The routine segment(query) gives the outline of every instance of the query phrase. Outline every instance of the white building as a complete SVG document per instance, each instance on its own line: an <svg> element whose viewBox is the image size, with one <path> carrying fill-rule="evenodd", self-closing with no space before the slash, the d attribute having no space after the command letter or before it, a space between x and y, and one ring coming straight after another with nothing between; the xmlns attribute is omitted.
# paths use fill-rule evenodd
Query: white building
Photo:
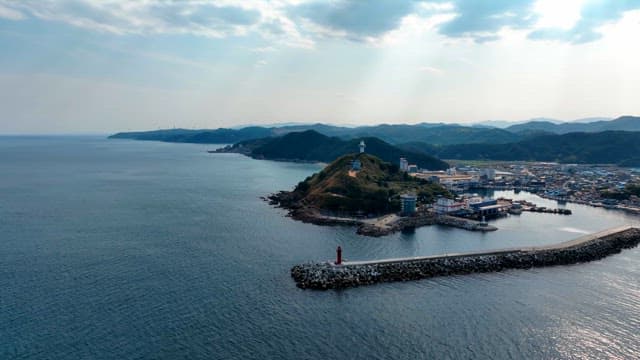
<svg viewBox="0 0 640 360"><path fill-rule="evenodd" d="M457 202L451 199L443 197L438 198L434 207L436 213L441 214L446 214L462 210L465 206L465 204L461 202Z"/></svg>
<svg viewBox="0 0 640 360"><path fill-rule="evenodd" d="M401 171L407 172L409 164L406 158L402 157L400 159L399 166Z"/></svg>

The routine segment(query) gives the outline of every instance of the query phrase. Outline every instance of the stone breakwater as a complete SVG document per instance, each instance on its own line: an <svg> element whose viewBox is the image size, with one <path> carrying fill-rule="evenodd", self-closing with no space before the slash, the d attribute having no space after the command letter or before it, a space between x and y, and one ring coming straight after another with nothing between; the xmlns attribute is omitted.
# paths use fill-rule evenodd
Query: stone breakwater
<svg viewBox="0 0 640 360"><path fill-rule="evenodd" d="M486 252L382 260L345 262L341 265L335 265L330 262L302 264L294 266L291 270L291 274L298 287L323 290L345 288L384 282L405 281L441 276L500 271L508 269L524 269L538 267L573 264L597 260L612 254L619 253L622 249L636 247L640 241L640 229L631 227L622 227L608 230L551 246L509 249Z"/></svg>
<svg viewBox="0 0 640 360"><path fill-rule="evenodd" d="M383 227L368 223L361 223L356 232L361 235L376 237L383 236L408 228L415 228L425 226L436 225L434 224L459 228L471 231L479 231L483 232L494 231L498 229L497 227L469 219L455 217L444 215L436 215L432 213L423 213L408 217L401 217L396 221Z"/></svg>

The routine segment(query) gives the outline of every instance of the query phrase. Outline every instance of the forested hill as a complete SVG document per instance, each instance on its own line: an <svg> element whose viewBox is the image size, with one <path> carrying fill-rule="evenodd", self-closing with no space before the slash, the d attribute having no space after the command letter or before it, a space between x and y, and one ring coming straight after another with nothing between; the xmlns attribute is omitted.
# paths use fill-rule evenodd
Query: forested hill
<svg viewBox="0 0 640 360"><path fill-rule="evenodd" d="M559 134L565 134L575 132L591 132L614 131L640 131L640 117L628 116L622 116L613 120L603 120L583 123L578 122L555 123L547 121L532 121L507 127L505 130L517 134L529 134L533 132L543 132Z"/></svg>
<svg viewBox="0 0 640 360"><path fill-rule="evenodd" d="M394 212L399 210L400 201L399 196L408 192L415 193L421 201L429 203L435 200L437 195L450 195L441 185L419 180L400 171L397 165L386 162L370 154L358 154L352 153L336 159L319 172L300 182L292 192L288 192L285 197L287 201L284 205L288 207L297 207L301 206L343 213L347 212L352 213L361 212L367 214L377 214ZM350 173L351 165L356 158L361 162L361 169L356 173Z"/></svg>
<svg viewBox="0 0 640 360"><path fill-rule="evenodd" d="M248 127L237 129L194 130L178 129L135 132L120 132L109 137L115 139L153 140L168 142L221 144L230 144L242 141L268 137L282 136L288 133L312 130L327 136L335 136L345 139L350 139L366 137L375 137L390 143L401 143L413 141L420 141L442 145L464 143L484 143L488 142L505 143L520 140L522 136L505 130L494 128L465 126L446 124L387 125L363 126L354 128L317 124L276 127Z"/></svg>
<svg viewBox="0 0 640 360"><path fill-rule="evenodd" d="M366 144L366 153L371 154L385 161L397 164L400 157L406 157L410 163L415 164L422 168L433 170L448 169L447 163L425 153L416 152L403 150L376 138L368 137L349 140L344 140L337 137L329 137L312 130L302 132L290 133L280 137L245 141L219 150L217 152L236 152L245 154L255 158L297 161L309 161L330 162L341 156L358 151L358 144L363 139Z"/></svg>
<svg viewBox="0 0 640 360"><path fill-rule="evenodd" d="M527 161L545 161L567 163L592 163L615 164L626 166L640 166L640 132L607 131L596 133L570 133L562 135L541 135L517 142L508 144L467 144L443 146L435 146L423 143L409 143L398 146L409 151L423 151L443 159L486 160Z"/></svg>
<svg viewBox="0 0 640 360"><path fill-rule="evenodd" d="M261 127L247 127L240 129L227 129L223 128L212 130L200 130L174 129L134 132L123 132L112 135L108 138L115 139L127 139L156 141L186 143L223 144L235 143L249 139L254 139L272 136L273 134L272 129Z"/></svg>
<svg viewBox="0 0 640 360"><path fill-rule="evenodd" d="M422 142L434 145L514 143L528 138L546 133L561 134L572 132L597 132L613 130L618 131L640 131L640 118L631 116L625 116L609 121L602 120L589 122L556 123L548 121L533 121L511 126L505 129L483 126L466 126L453 124L431 123L423 123L411 125L401 124L384 124L372 126L348 127L319 124L294 125L275 127L266 127L254 126L235 129L194 130L180 129L117 133L109 138L120 139L151 140L170 142L193 143L226 144L267 137L281 136L293 132L300 132L308 130L314 130L321 134L328 136L336 136L342 139L353 139L365 137L375 137L391 144L398 144L412 142Z"/></svg>

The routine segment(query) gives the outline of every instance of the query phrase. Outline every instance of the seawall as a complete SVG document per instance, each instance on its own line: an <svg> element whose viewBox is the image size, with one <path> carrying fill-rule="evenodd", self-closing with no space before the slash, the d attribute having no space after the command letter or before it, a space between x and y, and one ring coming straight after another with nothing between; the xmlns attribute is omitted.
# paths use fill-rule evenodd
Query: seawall
<svg viewBox="0 0 640 360"><path fill-rule="evenodd" d="M640 229L632 227L621 227L607 230L558 244L549 246L505 249L487 252L479 252L419 257L345 262L339 265L328 262L303 264L294 266L291 270L291 275L299 288L322 289L338 289L384 282L416 280L438 276L500 271L507 269L523 269L538 267L573 264L597 260L612 254L619 253L622 249L636 247L640 241Z"/></svg>
<svg viewBox="0 0 640 360"><path fill-rule="evenodd" d="M496 231L498 228L492 225L484 224L478 221L446 215L438 215L431 213L424 213L406 217L402 217L393 223L386 226L379 226L369 223L361 223L356 232L361 235L376 237L388 235L395 232L400 231L406 228L415 228L425 226L436 225L434 224L459 228L471 231L482 231L480 232Z"/></svg>

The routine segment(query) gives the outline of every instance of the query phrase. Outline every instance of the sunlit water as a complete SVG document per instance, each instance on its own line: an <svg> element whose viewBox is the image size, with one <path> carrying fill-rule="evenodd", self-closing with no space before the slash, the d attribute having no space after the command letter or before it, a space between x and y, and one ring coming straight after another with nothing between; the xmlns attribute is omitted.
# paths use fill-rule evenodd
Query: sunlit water
<svg viewBox="0 0 640 360"><path fill-rule="evenodd" d="M492 222L501 230L484 234L437 226L420 228L412 234L396 234L381 238L360 237L349 227L322 227L296 222L258 198L275 191L289 188L320 168L316 165L260 161L233 154L207 154L209 146L111 140L90 137L0 138L0 358L5 359L198 359L328 359L496 358L500 359L601 358L640 358L640 249L631 249L600 261L579 265L440 278L324 292L298 290L288 274L293 263L332 258L337 245L342 245L346 257L352 260L421 255L554 243L613 226L638 222L637 218L618 212L568 204L574 216L528 213ZM556 203L523 193L497 192L497 196L525 198L540 205L558 207Z"/></svg>

